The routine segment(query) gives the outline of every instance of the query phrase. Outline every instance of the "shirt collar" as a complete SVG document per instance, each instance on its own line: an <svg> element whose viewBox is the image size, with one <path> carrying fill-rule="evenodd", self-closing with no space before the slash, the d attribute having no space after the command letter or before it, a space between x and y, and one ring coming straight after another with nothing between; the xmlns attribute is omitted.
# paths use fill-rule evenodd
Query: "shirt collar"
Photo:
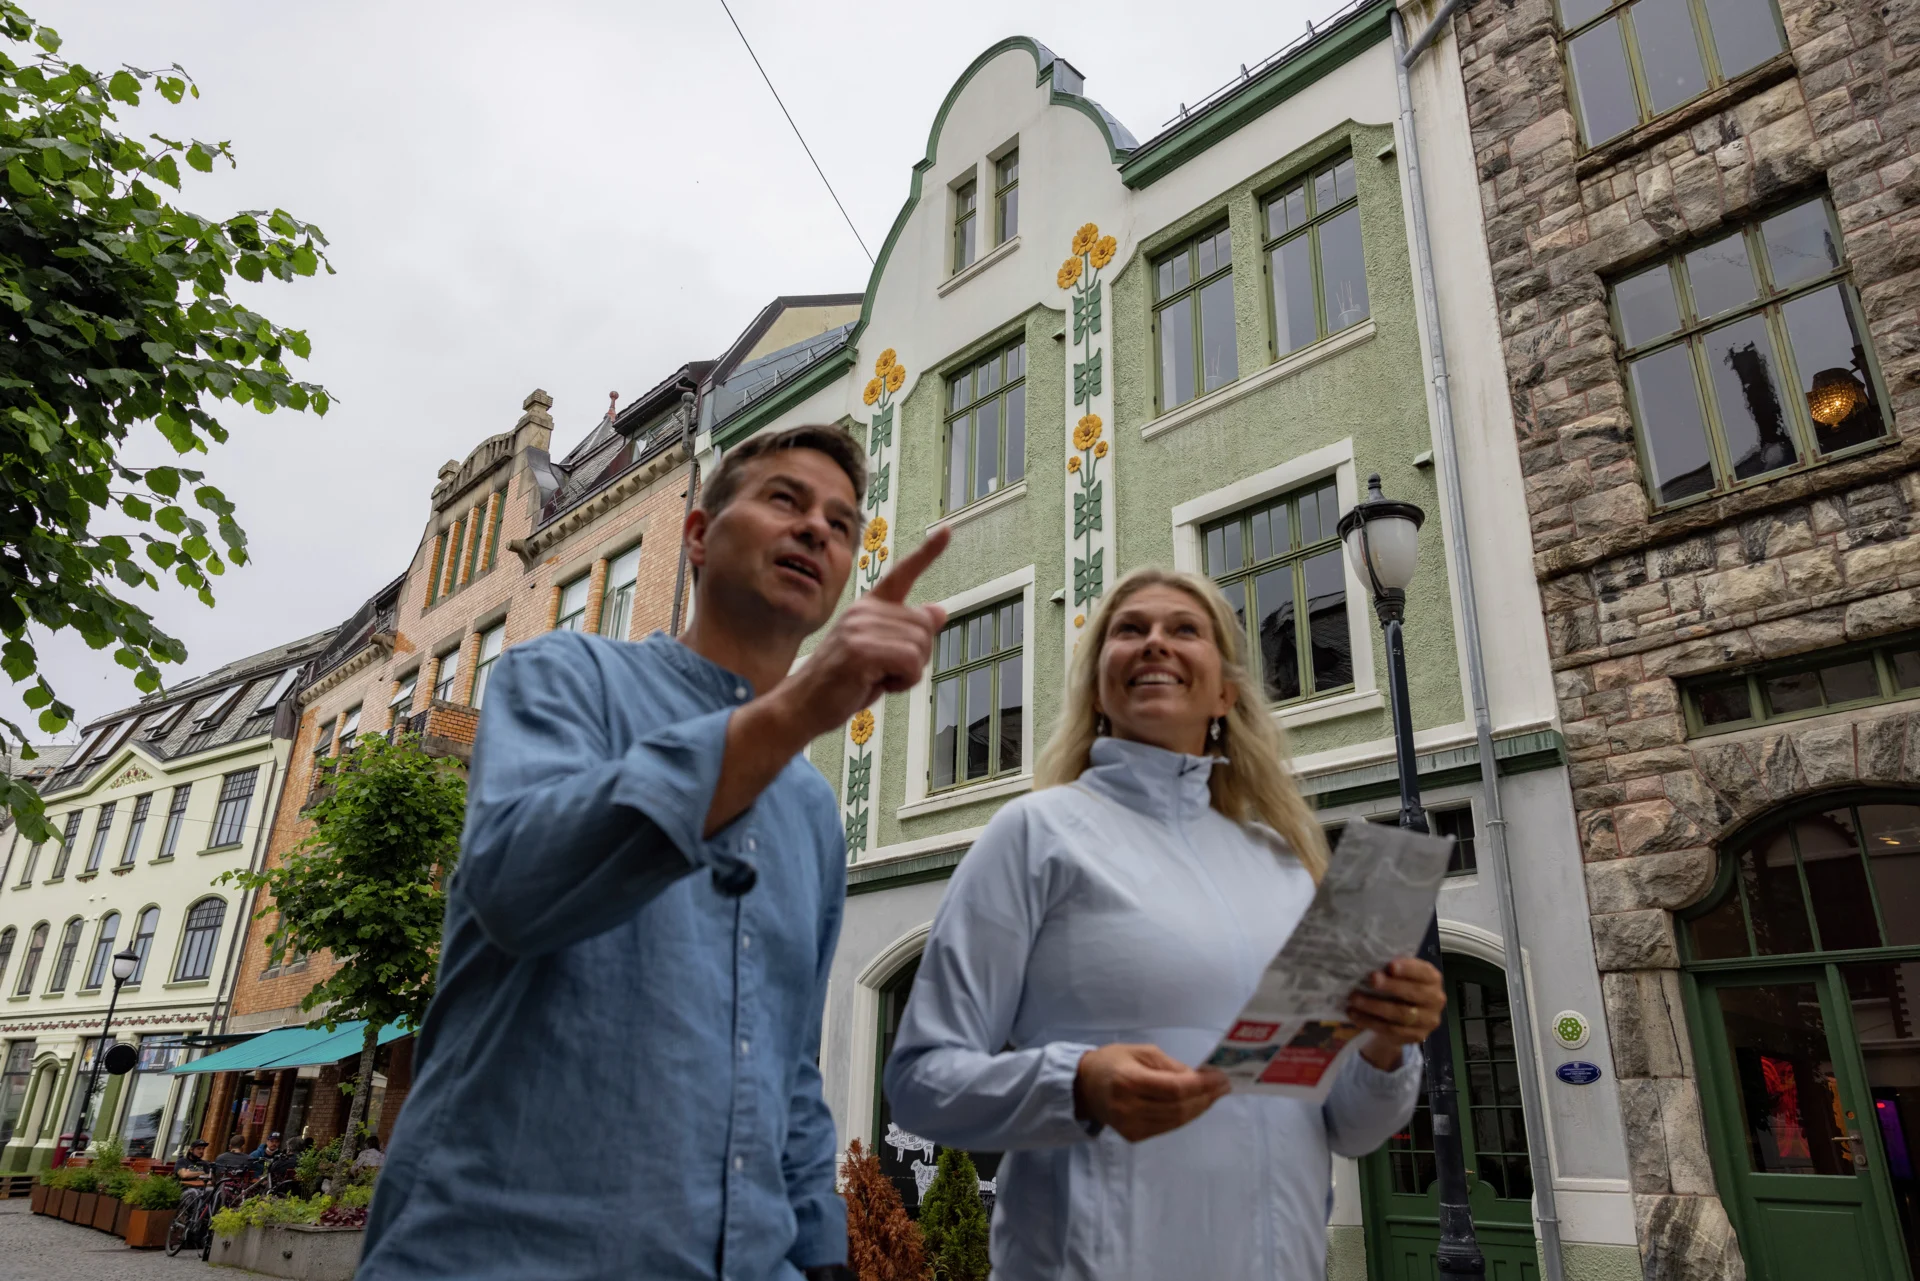
<svg viewBox="0 0 1920 1281"><path fill-rule="evenodd" d="M650 651L650 656L658 658L701 693L713 699L717 706L739 705L754 696L751 681L701 656L679 640L668 636L665 632L654 632L640 643Z"/></svg>
<svg viewBox="0 0 1920 1281"><path fill-rule="evenodd" d="M1152 817L1188 819L1211 806L1210 777L1214 766L1225 761L1223 757L1187 755L1140 742L1104 737L1096 739L1090 751L1090 764L1078 781L1125 806Z"/></svg>

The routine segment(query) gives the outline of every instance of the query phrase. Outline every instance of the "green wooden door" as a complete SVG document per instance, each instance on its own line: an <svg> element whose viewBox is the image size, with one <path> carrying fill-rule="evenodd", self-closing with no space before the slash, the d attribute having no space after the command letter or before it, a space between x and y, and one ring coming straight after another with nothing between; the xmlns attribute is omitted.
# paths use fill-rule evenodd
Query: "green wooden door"
<svg viewBox="0 0 1920 1281"><path fill-rule="evenodd" d="M1775 968L1762 973L1700 975L1698 1030L1706 1053L1702 1080L1722 1156L1747 1237L1742 1244L1753 1281L1790 1281L1825 1276L1875 1281L1907 1281L1909 1275L1894 1185L1913 1181L1897 1114L1905 1092L1879 1062L1870 1069L1856 1024L1855 1007L1871 1012L1874 967L1815 965Z"/></svg>
<svg viewBox="0 0 1920 1281"><path fill-rule="evenodd" d="M1469 1179L1469 1201L1490 1281L1539 1281L1538 1263L1531 1223L1532 1173L1526 1145L1518 1072L1504 975L1495 966L1453 955L1445 960L1456 1074L1460 1090L1462 1136ZM1437 1275L1438 1203L1430 1111L1424 1094L1408 1127L1361 1163L1370 1281L1429 1281Z"/></svg>

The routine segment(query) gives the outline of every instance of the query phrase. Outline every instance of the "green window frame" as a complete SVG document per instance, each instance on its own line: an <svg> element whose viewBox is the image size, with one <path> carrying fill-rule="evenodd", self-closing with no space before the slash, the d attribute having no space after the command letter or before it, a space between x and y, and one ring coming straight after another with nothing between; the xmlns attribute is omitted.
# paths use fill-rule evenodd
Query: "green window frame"
<svg viewBox="0 0 1920 1281"><path fill-rule="evenodd" d="M1368 319L1370 312L1354 159L1348 153L1268 196L1263 204L1264 260L1269 281L1270 351L1274 360Z"/></svg>
<svg viewBox="0 0 1920 1281"><path fill-rule="evenodd" d="M637 544L609 559L598 629L599 634L617 640L625 640L630 629L641 554L641 545Z"/></svg>
<svg viewBox="0 0 1920 1281"><path fill-rule="evenodd" d="M425 607L431 607L438 599L440 594L439 590L447 543L446 535L436 536L432 558L432 563L425 598Z"/></svg>
<svg viewBox="0 0 1920 1281"><path fill-rule="evenodd" d="M1153 341L1156 354L1156 403L1164 413L1233 381L1238 377L1230 227L1220 222L1154 261Z"/></svg>
<svg viewBox="0 0 1920 1281"><path fill-rule="evenodd" d="M952 272L957 273L972 264L978 256L978 211L979 191L977 178L970 178L954 188L953 255Z"/></svg>
<svg viewBox="0 0 1920 1281"><path fill-rule="evenodd" d="M1006 243L1018 234L1019 192L1019 151L1017 147L995 160L995 245Z"/></svg>
<svg viewBox="0 0 1920 1281"><path fill-rule="evenodd" d="M86 873L91 874L98 871L102 863L117 808L117 801L110 801L99 807L93 835L85 865Z"/></svg>
<svg viewBox="0 0 1920 1281"><path fill-rule="evenodd" d="M1025 398L1026 348L1023 336L946 376L947 408L943 432L943 514L956 511L1024 479L1026 410Z"/></svg>
<svg viewBox="0 0 1920 1281"><path fill-rule="evenodd" d="M1846 646L1687 680L1680 685L1689 736L1697 737L1729 732L1764 724L1920 697L1920 632L1865 645Z"/></svg>
<svg viewBox="0 0 1920 1281"><path fill-rule="evenodd" d="M77 809L67 814L65 827L50 879L55 880L63 879L76 844L80 826L82 821L83 811Z"/></svg>
<svg viewBox="0 0 1920 1281"><path fill-rule="evenodd" d="M1830 203L1822 196L1792 204L1611 282L1608 298L1643 472L1653 505L1665 508L1755 484L1888 440L1888 403Z"/></svg>
<svg viewBox="0 0 1920 1281"><path fill-rule="evenodd" d="M1217 582L1243 624L1251 672L1271 705L1284 706L1351 690L1354 686L1353 639L1348 623L1344 550L1336 529L1339 510L1336 482L1330 477L1202 527L1203 570Z"/></svg>
<svg viewBox="0 0 1920 1281"><path fill-rule="evenodd" d="M554 629L581 632L585 630L586 607L590 591L590 573L583 573L561 586Z"/></svg>
<svg viewBox="0 0 1920 1281"><path fill-rule="evenodd" d="M931 794L1020 773L1023 764L1024 698L1024 597L1012 597L955 619L943 629L936 644L932 672L928 789Z"/></svg>
<svg viewBox="0 0 1920 1281"><path fill-rule="evenodd" d="M1772 0L1559 0L1559 19L1570 94L1584 145L1591 148L1636 128L1746 73L1788 48L1781 16Z"/></svg>

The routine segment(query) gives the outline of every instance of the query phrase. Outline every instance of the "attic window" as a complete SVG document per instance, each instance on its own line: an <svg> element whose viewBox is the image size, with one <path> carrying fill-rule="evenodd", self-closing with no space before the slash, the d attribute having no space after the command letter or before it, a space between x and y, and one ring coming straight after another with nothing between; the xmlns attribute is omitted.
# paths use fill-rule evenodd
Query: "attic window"
<svg viewBox="0 0 1920 1281"><path fill-rule="evenodd" d="M171 733L190 706L190 702L182 702L163 712L148 731L146 736L149 741L161 740Z"/></svg>
<svg viewBox="0 0 1920 1281"><path fill-rule="evenodd" d="M256 720L271 715L293 687L301 674L301 667L291 667L281 672L260 702L253 709L250 720Z"/></svg>

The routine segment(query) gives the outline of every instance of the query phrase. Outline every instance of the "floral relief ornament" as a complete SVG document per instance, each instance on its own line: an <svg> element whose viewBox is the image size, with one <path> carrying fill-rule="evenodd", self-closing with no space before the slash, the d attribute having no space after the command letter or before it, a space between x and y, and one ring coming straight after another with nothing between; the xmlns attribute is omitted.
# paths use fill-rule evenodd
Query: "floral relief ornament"
<svg viewBox="0 0 1920 1281"><path fill-rule="evenodd" d="M852 717L849 728L850 738L856 746L865 746L871 738L875 728L875 718L871 709L863 709Z"/></svg>
<svg viewBox="0 0 1920 1281"><path fill-rule="evenodd" d="M869 482L865 505L873 513L862 532L856 595L872 589L889 557L889 523L883 512L889 497L893 430L894 394L903 387L908 372L891 346L880 352L873 365L873 376L863 387L862 402L875 410L869 422ZM869 746L879 726L874 710L864 708L853 717L847 730L854 750L848 753L843 800L847 858L851 863L867 848L874 753Z"/></svg>
<svg viewBox="0 0 1920 1281"><path fill-rule="evenodd" d="M1078 480L1073 490L1073 541L1077 543L1073 560L1073 602L1077 608L1095 602L1104 592L1103 504L1105 483L1098 464L1109 454L1109 443L1102 438L1102 421L1092 407L1103 388L1103 349L1095 343L1103 328L1100 271L1111 263L1117 251L1117 239L1102 235L1096 223L1089 222L1080 227L1071 240L1071 255L1062 265L1056 278L1060 288L1072 292L1074 366L1073 371L1073 404L1085 408L1071 435L1074 452L1068 459L1067 471ZM1084 612L1075 616L1075 628L1083 626Z"/></svg>

